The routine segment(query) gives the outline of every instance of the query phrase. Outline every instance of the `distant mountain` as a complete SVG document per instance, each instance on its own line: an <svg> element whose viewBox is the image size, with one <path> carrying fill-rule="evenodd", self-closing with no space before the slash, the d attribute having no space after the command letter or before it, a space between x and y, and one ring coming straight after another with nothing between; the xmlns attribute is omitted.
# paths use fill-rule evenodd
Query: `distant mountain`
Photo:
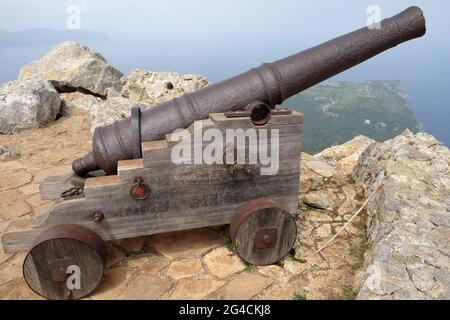
<svg viewBox="0 0 450 320"><path fill-rule="evenodd" d="M80 42L91 42L108 41L108 36L106 33L93 31L81 30L64 30L42 29L27 29L29 30L17 31L10 31L0 30L0 47L26 46L35 45L55 45L61 42L69 40L74 40Z"/></svg>
<svg viewBox="0 0 450 320"><path fill-rule="evenodd" d="M303 148L306 152L314 154L333 145L339 145L358 135L364 135L381 142L398 135L407 128L414 132L419 131L419 123L410 109L405 99L405 94L400 81L367 81L359 83L339 82L330 82L318 85L287 100L283 105L304 114L304 131Z"/></svg>

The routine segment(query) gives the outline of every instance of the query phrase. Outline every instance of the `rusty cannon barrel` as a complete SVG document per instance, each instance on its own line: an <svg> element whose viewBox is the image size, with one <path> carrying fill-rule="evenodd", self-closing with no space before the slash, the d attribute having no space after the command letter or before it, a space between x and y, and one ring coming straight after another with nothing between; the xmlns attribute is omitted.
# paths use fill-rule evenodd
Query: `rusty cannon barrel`
<svg viewBox="0 0 450 320"><path fill-rule="evenodd" d="M288 98L302 91L406 41L423 36L426 31L424 14L419 7L410 7L396 16L383 20L378 27L372 26L363 28L304 51L271 63L266 63L261 66L219 83L201 89L193 93L187 93L180 97L142 112L134 108L131 116L107 126L95 128L93 139L93 150L85 156L73 162L72 167L76 174L82 176L91 171L102 169L108 174L117 173L117 161L141 157L141 141L162 140L166 134L178 128L185 128L195 121L207 118L210 113L244 109L255 102L273 108ZM263 107L260 112L265 112Z"/></svg>

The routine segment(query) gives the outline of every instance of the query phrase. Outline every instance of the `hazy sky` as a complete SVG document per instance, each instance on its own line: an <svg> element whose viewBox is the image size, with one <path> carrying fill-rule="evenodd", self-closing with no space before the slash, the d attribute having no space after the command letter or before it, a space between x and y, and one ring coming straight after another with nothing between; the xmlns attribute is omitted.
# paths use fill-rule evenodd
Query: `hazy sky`
<svg viewBox="0 0 450 320"><path fill-rule="evenodd" d="M281 1L255 0L193 0L189 1L175 0L96 0L42 0L38 1L24 0L0 0L0 29L15 30L40 27L58 29L66 28L66 7L75 4L81 8L82 29L102 30L113 34L117 32L127 32L150 33L156 36L202 36L206 39L226 35L234 37L241 33L262 35L266 32L276 34L304 32L329 35L359 27L367 21L366 7L373 4L379 5L382 11L382 16L387 17L402 10L411 5L418 5L423 8L433 28L441 29L446 36L449 29L450 4L448 0L417 1L403 0L388 1L358 0L337 1L333 0L308 1L290 0Z"/></svg>

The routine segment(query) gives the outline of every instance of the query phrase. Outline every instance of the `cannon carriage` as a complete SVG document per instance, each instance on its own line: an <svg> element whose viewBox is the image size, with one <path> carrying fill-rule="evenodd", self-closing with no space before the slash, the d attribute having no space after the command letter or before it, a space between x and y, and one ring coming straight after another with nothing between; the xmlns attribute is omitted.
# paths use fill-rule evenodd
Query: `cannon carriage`
<svg viewBox="0 0 450 320"><path fill-rule="evenodd" d="M94 133L92 152L73 162L73 175L49 178L40 185L41 199L58 199L56 205L37 221L30 223L13 222L1 237L5 252L28 251L23 267L24 278L31 289L42 296L52 299L77 299L88 295L101 283L106 256L105 241L210 226L230 224L230 235L237 252L249 264L268 265L278 261L288 254L295 242L297 231L295 219L298 209L298 198L303 115L297 112L276 107L288 98L316 84L403 42L422 36L425 32L425 21L420 8L412 7L396 16L382 21L380 28L363 28L315 47L250 71L141 112L139 108L133 108L131 116L108 126L97 128ZM235 129L244 135L243 143L216 143L213 147L211 138L200 141L196 138L204 132L212 132L217 136L225 136ZM206 147L213 148L215 161L178 157L181 146L204 156ZM68 286L69 276L78 272L82 275L79 287ZM261 149L272 156L270 164L262 159ZM271 165L275 165L275 170L269 170Z"/></svg>

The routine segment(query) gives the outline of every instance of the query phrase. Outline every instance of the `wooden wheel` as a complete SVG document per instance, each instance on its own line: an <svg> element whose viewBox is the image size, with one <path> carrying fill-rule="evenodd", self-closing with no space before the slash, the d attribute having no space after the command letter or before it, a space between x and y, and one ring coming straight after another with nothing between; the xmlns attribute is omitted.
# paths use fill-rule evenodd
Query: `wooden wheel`
<svg viewBox="0 0 450 320"><path fill-rule="evenodd" d="M103 279L104 264L106 259L106 246L100 237L94 232L84 227L77 225L59 225L44 231L38 236L33 247L27 255L23 265L23 275L29 287L38 294L49 299L79 299L93 292Z"/></svg>
<svg viewBox="0 0 450 320"><path fill-rule="evenodd" d="M294 245L296 239L297 233L295 220L287 211L283 209L273 200L269 198L260 198L248 202L241 206L232 219L230 226L230 236L240 257L249 263L256 265L270 265L280 260L286 256Z"/></svg>

